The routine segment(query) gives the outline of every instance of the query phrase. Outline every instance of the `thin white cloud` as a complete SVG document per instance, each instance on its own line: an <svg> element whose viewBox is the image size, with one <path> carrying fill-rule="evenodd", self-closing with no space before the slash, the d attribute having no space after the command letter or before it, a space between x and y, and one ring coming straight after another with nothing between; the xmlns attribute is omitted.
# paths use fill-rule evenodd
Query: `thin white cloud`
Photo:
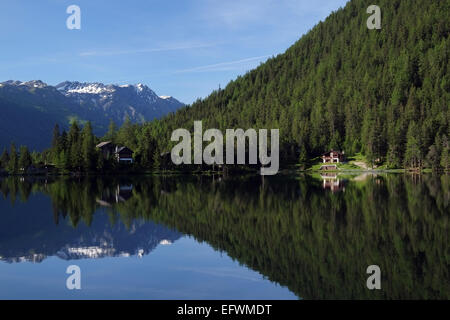
<svg viewBox="0 0 450 320"><path fill-rule="evenodd" d="M248 58L239 60L232 61L213 64L195 67L193 68L185 69L176 71L173 73L181 73L200 72L223 71L232 70L236 69L237 66L241 66L244 64L256 61L262 61L271 56L272 55L265 55L263 56L252 57Z"/></svg>
<svg viewBox="0 0 450 320"><path fill-rule="evenodd" d="M194 44L178 45L161 47L151 48L136 49L124 50L117 50L113 49L107 50L100 50L84 51L79 53L79 56L85 57L88 56L107 56L122 55L126 55L157 52L169 51L188 50L193 49L206 48L216 46L216 44L210 44Z"/></svg>

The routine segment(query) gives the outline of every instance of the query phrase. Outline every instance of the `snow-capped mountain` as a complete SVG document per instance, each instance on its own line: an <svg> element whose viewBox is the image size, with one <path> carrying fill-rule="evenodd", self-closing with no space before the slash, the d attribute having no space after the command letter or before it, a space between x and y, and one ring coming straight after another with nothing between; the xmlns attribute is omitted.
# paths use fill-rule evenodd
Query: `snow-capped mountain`
<svg viewBox="0 0 450 320"><path fill-rule="evenodd" d="M43 82L40 80L34 80L25 82L10 80L0 84L0 86L10 85L15 86L21 86L38 88L42 88L47 87L47 84Z"/></svg>
<svg viewBox="0 0 450 320"><path fill-rule="evenodd" d="M109 123L112 119L119 127L127 117L133 122L140 123L162 117L182 107L183 103L170 96L159 96L145 84L127 85L120 85L96 83L86 83L66 81L54 86L49 85L39 80L35 80L24 82L11 80L0 83L0 111L2 115L0 119L0 148L8 147L12 140L19 145L23 144L38 150L49 147L53 127L56 123L63 129L67 129L70 120L91 121L96 135L103 135L106 131Z"/></svg>
<svg viewBox="0 0 450 320"><path fill-rule="evenodd" d="M105 85L101 83L89 83L71 82L67 81L57 85L56 88L63 94L82 107L92 110L100 110L107 116L119 122L124 121L127 116L133 121L138 122L142 122L161 117L170 112L174 111L184 104L175 99L167 96L160 97L152 90L147 86L140 83L135 85Z"/></svg>
<svg viewBox="0 0 450 320"><path fill-rule="evenodd" d="M108 223L108 217L105 215L97 218L94 224L89 227L72 228L67 224L40 234L48 236L49 231L52 236L52 244L44 239L40 243L30 234L21 234L23 241L17 247L5 246L0 238L0 262L14 263L27 262L39 263L51 256L57 257L64 260L95 259L107 257L142 257L149 254L158 246L171 244L176 241L182 236L179 232L170 230L162 225L151 222L133 221L129 228L120 223L112 226Z"/></svg>

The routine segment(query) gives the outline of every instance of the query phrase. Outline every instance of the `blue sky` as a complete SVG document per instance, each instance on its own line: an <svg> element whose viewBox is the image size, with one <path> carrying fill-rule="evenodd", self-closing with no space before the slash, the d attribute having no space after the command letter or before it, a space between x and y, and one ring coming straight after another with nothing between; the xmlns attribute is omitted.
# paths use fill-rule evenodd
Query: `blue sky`
<svg viewBox="0 0 450 320"><path fill-rule="evenodd" d="M67 80L123 84L128 83L144 83L160 95L171 95L186 103L190 103L199 97L205 97L213 90L226 85L229 81L254 68L269 57L283 52L316 24L332 12L345 5L347 0L190 0L183 1L167 0L132 0L124 1L102 0L1 0L0 8L0 81L13 79L22 81L39 79L51 85ZM67 7L74 4L81 8L81 30L70 30L66 28Z"/></svg>

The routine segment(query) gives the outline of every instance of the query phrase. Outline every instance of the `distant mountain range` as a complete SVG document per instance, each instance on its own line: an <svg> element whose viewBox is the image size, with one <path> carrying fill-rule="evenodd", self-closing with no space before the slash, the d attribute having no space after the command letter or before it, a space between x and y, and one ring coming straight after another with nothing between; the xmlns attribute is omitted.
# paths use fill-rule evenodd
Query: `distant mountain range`
<svg viewBox="0 0 450 320"><path fill-rule="evenodd" d="M71 120L91 121L97 136L105 133L111 118L118 125L122 124L127 117L133 122L140 123L161 117L185 105L171 96L159 96L147 86L142 84L130 85L107 85L100 83L83 83L66 81L55 86L51 86L39 80L25 82L9 80L0 84L0 148L8 147L12 140L18 145L27 145L32 149L41 150L49 146L54 125L58 123L62 129L67 129Z"/></svg>
<svg viewBox="0 0 450 320"><path fill-rule="evenodd" d="M133 221L128 230L122 223L112 226L108 223L107 216L99 218L100 222L90 227L82 226L74 229L67 224L57 227L51 226L46 231L50 233L39 233L39 230L32 230L35 234L18 233L22 238L19 245L15 245L9 240L5 241L9 244L7 245L0 239L0 261L11 263L16 263L28 261L38 263L49 257L55 256L63 260L95 259L107 257L123 257L136 256L141 257L150 253L160 245L169 245L179 239L182 235L161 225L150 222ZM46 235L46 239L36 242L36 234ZM51 241L46 240L51 237Z"/></svg>
<svg viewBox="0 0 450 320"><path fill-rule="evenodd" d="M140 257L147 255L160 245L170 245L182 237L181 233L157 223L137 219L132 221L126 226L121 221L111 222L111 216L103 212L98 212L90 225L81 223L75 227L71 225L69 217L59 217L59 223L55 224L48 209L47 199L37 199L17 209L16 214L1 215L0 220L0 262L15 263L28 261L35 262L40 262L49 257L57 257L64 260L93 259L107 257L119 257L136 256ZM23 215L30 213L31 207L37 208L28 221L23 222Z"/></svg>

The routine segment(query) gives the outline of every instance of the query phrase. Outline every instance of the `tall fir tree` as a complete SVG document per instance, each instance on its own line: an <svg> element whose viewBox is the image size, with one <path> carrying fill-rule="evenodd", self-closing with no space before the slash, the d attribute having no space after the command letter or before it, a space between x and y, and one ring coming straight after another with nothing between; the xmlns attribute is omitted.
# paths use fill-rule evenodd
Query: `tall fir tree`
<svg viewBox="0 0 450 320"><path fill-rule="evenodd" d="M52 162L57 162L59 154L61 150L61 146L60 142L61 142L60 132L59 125L57 124L55 124L55 126L53 130L53 133L51 145L51 154Z"/></svg>
<svg viewBox="0 0 450 320"><path fill-rule="evenodd" d="M20 154L18 162L18 166L21 171L26 172L28 168L32 165L32 160L31 155L27 147L25 146L21 146L20 149Z"/></svg>
<svg viewBox="0 0 450 320"><path fill-rule="evenodd" d="M110 141L113 143L117 142L116 141L117 135L117 126L115 122L111 118L108 128L108 130L104 138L106 139L104 140Z"/></svg>
<svg viewBox="0 0 450 320"><path fill-rule="evenodd" d="M5 148L0 158L0 168L5 169L5 171L8 167L9 161L10 159L9 154L6 148Z"/></svg>
<svg viewBox="0 0 450 320"><path fill-rule="evenodd" d="M83 163L84 169L88 171L94 169L96 164L96 160L95 139L92 130L92 126L90 122L87 122L83 128L81 133L82 145L82 149Z"/></svg>
<svg viewBox="0 0 450 320"><path fill-rule="evenodd" d="M16 147L14 143L12 143L10 149L10 157L9 162L7 167L7 171L11 174L15 174L18 173L18 156Z"/></svg>

